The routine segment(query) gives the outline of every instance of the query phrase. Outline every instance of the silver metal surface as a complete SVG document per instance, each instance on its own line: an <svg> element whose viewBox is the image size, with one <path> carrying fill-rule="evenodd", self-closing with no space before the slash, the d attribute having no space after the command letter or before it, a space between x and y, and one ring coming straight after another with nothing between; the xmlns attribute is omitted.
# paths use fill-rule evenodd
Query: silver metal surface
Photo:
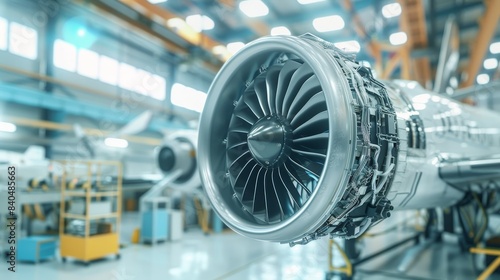
<svg viewBox="0 0 500 280"><path fill-rule="evenodd" d="M396 81L392 83L387 83L389 88L393 88L391 98L398 107L397 96L406 96L422 121L426 142L426 149L405 148L402 140L399 152L401 158L398 162L394 181L387 196L396 209L407 209L445 207L455 204L463 197L464 193L454 186L446 183L440 176L440 167L448 168L450 159L454 159L454 165L459 163L465 168L470 168L473 163L472 159L500 159L500 116L496 113L462 104L441 95L437 95L419 86L415 81ZM397 108L399 121L409 118L408 112ZM462 176L462 183L472 183ZM400 130L401 140L406 132ZM496 179L500 179L500 174L496 173ZM490 180L486 180L483 184L489 184ZM458 172L456 176L461 176ZM487 170L477 171L482 172Z"/></svg>
<svg viewBox="0 0 500 280"><path fill-rule="evenodd" d="M476 85L471 87L460 89L454 92L451 98L458 100L469 97L476 97L477 95L484 94L491 95L489 94L493 94L495 95L499 90L500 92L500 81L491 81L493 82L487 84L481 85Z"/></svg>
<svg viewBox="0 0 500 280"><path fill-rule="evenodd" d="M300 38L278 36L261 39L253 42L230 59L223 67L216 77L209 91L209 95L200 121L198 162L205 189L214 209L228 226L240 233L253 238L278 242L295 240L318 228L331 215L324 209L329 209L336 202L343 191L341 187L346 184L353 161L354 147L351 142L355 137L354 125L355 119L350 103L352 98L344 94L349 88L338 65L334 62L333 58L319 47ZM328 112L337 116L329 120L329 131L335 131L329 135L328 150L323 171L319 179L317 188L310 198L294 216L276 224L260 224L242 208L241 204L233 198L233 192L226 174L225 160L227 131L234 106L244 89L263 65L269 66L269 61L277 57L283 53L299 57L312 68L323 89ZM325 170L335 170L335 172L325 172Z"/></svg>
<svg viewBox="0 0 500 280"><path fill-rule="evenodd" d="M447 19L444 31L436 74L435 83L433 89L434 92L439 93L445 93L450 86L450 80L452 77L456 77L460 55L459 46L460 48L460 41L458 29L455 16L451 16ZM455 85L451 88L455 88L459 85Z"/></svg>
<svg viewBox="0 0 500 280"><path fill-rule="evenodd" d="M446 159L451 157L467 165L471 156L482 158L500 152L500 116L495 113L466 106L426 90L411 81L380 82L374 79L369 68L358 65L353 56L340 51L331 44L311 35L307 34L299 37L286 36L266 37L250 43L225 64L212 84L200 122L198 159L202 181L213 207L227 225L240 234L256 239L294 244L303 244L322 236L353 238L359 236L371 226L390 216L393 209L409 209L448 206L463 198L464 190L450 185L441 179L439 170L448 163ZM312 77L319 82L324 99L317 99L318 104L326 103L325 115L328 119L328 126L323 129L318 121L321 111L310 113L306 105L290 114L294 103L313 100L312 95L294 89L308 88L308 79L298 79L307 72L305 67L309 67ZM290 145L291 152L282 158L281 150L257 145L251 140L245 139L245 135L253 135L253 128L262 122L266 123L260 128L272 132L268 144ZM316 130L306 137L326 137L327 141L304 146L295 140L304 138L303 132L293 122L301 113ZM314 185L309 196L303 197L294 196L294 190L310 183ZM292 179L287 181L280 170L305 169L300 177L288 172ZM287 214L280 203L293 200L300 200ZM290 122L292 142L285 142L284 132ZM294 152L301 150L300 161L294 160ZM279 174L283 186L278 182L270 174ZM245 195L250 187L252 196ZM234 133L243 134L235 139ZM273 124L280 128L270 129ZM487 182L474 182L481 185Z"/></svg>

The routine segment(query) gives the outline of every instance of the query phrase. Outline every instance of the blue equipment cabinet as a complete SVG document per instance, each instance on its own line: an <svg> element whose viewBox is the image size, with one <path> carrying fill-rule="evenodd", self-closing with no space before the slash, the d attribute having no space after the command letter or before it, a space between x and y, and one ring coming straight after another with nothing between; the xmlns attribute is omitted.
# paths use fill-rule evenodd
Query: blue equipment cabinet
<svg viewBox="0 0 500 280"><path fill-rule="evenodd" d="M141 219L141 243L148 242L155 245L157 241L164 241L168 240L169 236L169 217L167 209L169 202L167 198L161 197L156 197L154 198L150 198L143 200L142 204L143 203Z"/></svg>
<svg viewBox="0 0 500 280"><path fill-rule="evenodd" d="M32 236L23 238L18 241L17 254L17 260L20 261L34 262L37 263L40 261L52 258L55 256L56 248L56 243L57 239L53 237L43 236Z"/></svg>

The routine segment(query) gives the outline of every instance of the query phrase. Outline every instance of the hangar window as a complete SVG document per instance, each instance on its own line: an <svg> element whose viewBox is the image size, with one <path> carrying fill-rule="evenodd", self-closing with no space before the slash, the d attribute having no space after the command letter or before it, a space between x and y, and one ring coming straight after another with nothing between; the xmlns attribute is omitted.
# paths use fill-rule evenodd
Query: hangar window
<svg viewBox="0 0 500 280"><path fill-rule="evenodd" d="M99 55L95 52L90 50L84 49L80 49L78 53L78 60L77 71L80 75L94 79L98 79L99 67Z"/></svg>
<svg viewBox="0 0 500 280"><path fill-rule="evenodd" d="M7 50L7 37L8 23L6 19L1 17L0 18L0 50Z"/></svg>
<svg viewBox="0 0 500 280"><path fill-rule="evenodd" d="M65 41L58 39L56 39L54 43L53 58L53 62L54 66L63 69L67 71L74 72L76 69L76 57L77 51L75 46Z"/></svg>
<svg viewBox="0 0 500 280"><path fill-rule="evenodd" d="M36 30L27 26L15 22L11 22L10 26L9 35L10 33L9 42L9 51L13 54L33 60L37 58L37 53L38 35Z"/></svg>
<svg viewBox="0 0 500 280"><path fill-rule="evenodd" d="M159 100L165 100L166 83L165 79L159 76L143 70L141 69L137 69L137 76L138 78L136 86L136 92L141 94L146 95Z"/></svg>
<svg viewBox="0 0 500 280"><path fill-rule="evenodd" d="M175 105L181 107L198 112L201 112L204 106L206 100L207 94L201 91L196 90L190 87L188 87L178 83L176 83L172 86L171 95L171 102Z"/></svg>
<svg viewBox="0 0 500 280"><path fill-rule="evenodd" d="M150 73L142 69L136 69L136 82L134 86L134 91L140 94L145 95L147 96L150 88L151 88L151 84Z"/></svg>
<svg viewBox="0 0 500 280"><path fill-rule="evenodd" d="M102 55L100 56L99 65L99 80L105 83L116 86L118 82L118 71L119 65L118 61L107 56Z"/></svg>
<svg viewBox="0 0 500 280"><path fill-rule="evenodd" d="M152 77L154 80L154 88L153 86L150 92L150 96L158 100L165 100L166 94L166 81L164 78L157 75L152 75Z"/></svg>
<svg viewBox="0 0 500 280"><path fill-rule="evenodd" d="M124 89L133 91L136 83L135 84L136 74L136 68L128 64L124 63L120 63L119 70L119 86Z"/></svg>

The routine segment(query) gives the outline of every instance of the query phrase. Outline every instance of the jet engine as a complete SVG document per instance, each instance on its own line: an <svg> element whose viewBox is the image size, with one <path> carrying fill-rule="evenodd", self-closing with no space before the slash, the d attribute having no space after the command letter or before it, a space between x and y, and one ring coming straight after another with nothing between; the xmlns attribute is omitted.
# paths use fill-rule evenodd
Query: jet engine
<svg viewBox="0 0 500 280"><path fill-rule="evenodd" d="M255 239L293 244L305 244L322 236L353 238L360 236L371 226L389 217L392 210L444 207L460 202L466 192L498 187L500 182L500 157L493 156L500 153L500 114L467 106L425 90L412 81L380 81L374 78L370 69L357 62L354 55L344 52L333 45L309 34L298 37L288 36L264 37L246 45L224 65L212 83L200 122L198 145L198 162L203 185L213 208L230 228L243 235Z"/></svg>
<svg viewBox="0 0 500 280"><path fill-rule="evenodd" d="M197 132L193 130L181 130L168 135L164 140L162 145L157 148L156 156L158 169L159 168L165 176L175 175L174 179L168 183L169 187L184 190L184 191L193 190L201 186L201 182L197 168L196 153Z"/></svg>

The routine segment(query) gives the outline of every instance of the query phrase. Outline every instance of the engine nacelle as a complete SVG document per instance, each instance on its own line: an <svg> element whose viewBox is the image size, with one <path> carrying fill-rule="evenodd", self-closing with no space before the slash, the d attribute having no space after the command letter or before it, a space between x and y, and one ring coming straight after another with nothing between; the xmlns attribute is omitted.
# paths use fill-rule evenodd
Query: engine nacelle
<svg viewBox="0 0 500 280"><path fill-rule="evenodd" d="M181 174L177 179L170 183L170 186L174 188L181 188L185 190L195 189L201 185L196 158L196 150L197 132L193 130L180 130L168 135L164 140L161 146L157 148L156 152L157 166L166 176L177 170L181 170Z"/></svg>
<svg viewBox="0 0 500 280"><path fill-rule="evenodd" d="M304 244L321 236L358 237L372 225L390 216L390 211L397 209L413 209L453 205L464 196L464 189L447 184L440 176L440 167L457 164L452 158L496 153L500 153L500 116L492 112L462 105L419 87L416 82L380 82L373 77L370 69L357 62L355 57L312 35L307 34L299 37L279 36L261 38L249 44L231 58L221 69L211 86L200 123L198 160L202 182L214 209L226 224L238 233L255 239L296 244ZM456 168L445 168L446 176L454 176Z"/></svg>

